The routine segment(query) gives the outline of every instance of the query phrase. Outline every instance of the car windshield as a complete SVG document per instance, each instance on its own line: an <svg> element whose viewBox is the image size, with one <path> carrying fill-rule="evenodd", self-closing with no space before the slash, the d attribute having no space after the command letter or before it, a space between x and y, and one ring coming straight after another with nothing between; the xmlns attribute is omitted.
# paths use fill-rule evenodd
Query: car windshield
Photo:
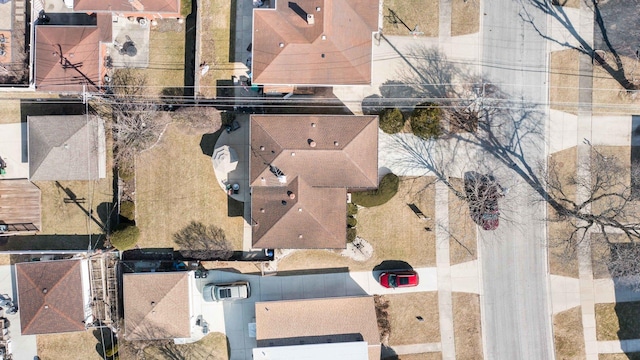
<svg viewBox="0 0 640 360"><path fill-rule="evenodd" d="M396 280L396 275L390 274L389 274L388 278L388 282L390 287L397 287Z"/></svg>
<svg viewBox="0 0 640 360"><path fill-rule="evenodd" d="M493 213L485 213L482 215L482 219L485 220L496 220L498 217L498 215Z"/></svg>
<svg viewBox="0 0 640 360"><path fill-rule="evenodd" d="M219 292L220 298L230 298L231 296L231 289L227 288L223 289L220 289Z"/></svg>

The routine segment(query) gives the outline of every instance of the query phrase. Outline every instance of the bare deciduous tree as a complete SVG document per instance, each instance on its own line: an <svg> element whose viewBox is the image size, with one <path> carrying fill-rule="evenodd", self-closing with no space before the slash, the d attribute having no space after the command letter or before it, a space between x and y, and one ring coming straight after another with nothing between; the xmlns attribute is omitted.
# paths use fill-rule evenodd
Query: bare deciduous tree
<svg viewBox="0 0 640 360"><path fill-rule="evenodd" d="M113 74L111 83L112 89L112 95L97 99L92 105L99 115L111 120L114 143L114 159L117 166L125 170L133 168L135 155L155 143L166 125L171 120L167 113L162 112L160 107L154 99L146 96L146 76L132 68L117 69Z"/></svg>
<svg viewBox="0 0 640 360"><path fill-rule="evenodd" d="M199 222L192 221L191 223L174 235L174 240L176 244L180 246L180 252L186 257L202 260L220 259L223 260L229 259L233 254L233 249L224 232L221 228L212 225L207 226Z"/></svg>

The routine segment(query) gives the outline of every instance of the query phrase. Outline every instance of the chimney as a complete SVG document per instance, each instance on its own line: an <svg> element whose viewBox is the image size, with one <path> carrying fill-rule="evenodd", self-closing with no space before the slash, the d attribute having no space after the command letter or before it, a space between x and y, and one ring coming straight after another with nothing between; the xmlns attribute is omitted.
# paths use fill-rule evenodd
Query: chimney
<svg viewBox="0 0 640 360"><path fill-rule="evenodd" d="M308 24L310 25L314 25L315 23L315 19L313 14L309 13L308 12L306 19Z"/></svg>

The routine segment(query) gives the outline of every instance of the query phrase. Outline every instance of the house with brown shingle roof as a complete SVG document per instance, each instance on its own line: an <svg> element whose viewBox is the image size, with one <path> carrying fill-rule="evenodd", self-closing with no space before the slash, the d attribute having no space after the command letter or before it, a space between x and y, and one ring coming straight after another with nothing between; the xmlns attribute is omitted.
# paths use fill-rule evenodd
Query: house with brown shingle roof
<svg viewBox="0 0 640 360"><path fill-rule="evenodd" d="M381 347L373 296L350 297L262 302L255 303L256 338L257 347L253 349L253 360L269 359L288 359L303 358L313 360L317 359L352 360L379 360L381 355Z"/></svg>
<svg viewBox="0 0 640 360"><path fill-rule="evenodd" d="M377 152L378 136L378 125L377 116L293 115L252 115L250 122L251 152L249 162L250 171L252 234L254 248L344 248L346 243L346 201L348 189L367 190L377 188L378 182Z"/></svg>
<svg viewBox="0 0 640 360"><path fill-rule="evenodd" d="M182 338L191 338L191 331L190 320L191 316L190 297L190 272L155 272L153 273L128 273L123 275L123 286L124 318L125 322L124 335L127 340L152 340Z"/></svg>
<svg viewBox="0 0 640 360"><path fill-rule="evenodd" d="M85 324L92 322L92 315L90 305L91 297L88 276L88 265L86 260L65 260L19 263L15 265L16 270L18 302L22 335L27 335L85 331Z"/></svg>
<svg viewBox="0 0 640 360"><path fill-rule="evenodd" d="M35 82L38 89L50 91L81 91L84 85L88 91L96 91L100 86L100 48L101 34L97 26L35 26Z"/></svg>
<svg viewBox="0 0 640 360"><path fill-rule="evenodd" d="M313 0L277 1L275 8L266 8L254 9L252 44L252 75L254 83L264 85L366 85L371 83L372 40L374 32L378 31L379 2L367 0Z"/></svg>

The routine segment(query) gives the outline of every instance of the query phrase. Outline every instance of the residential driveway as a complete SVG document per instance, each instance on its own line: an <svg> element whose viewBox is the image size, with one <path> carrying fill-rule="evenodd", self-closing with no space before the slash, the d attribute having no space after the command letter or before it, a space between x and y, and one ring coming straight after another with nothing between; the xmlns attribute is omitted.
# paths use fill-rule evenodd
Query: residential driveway
<svg viewBox="0 0 640 360"><path fill-rule="evenodd" d="M0 311L0 313L10 321L9 333L11 344L11 350L13 355L13 359L34 359L37 355L37 350L36 335L21 335L20 311L13 315L7 315L4 311ZM17 288L13 285L15 284L14 269L14 265L2 265L0 268L0 294L10 296L12 300L17 301L16 292L17 294Z"/></svg>
<svg viewBox="0 0 640 360"><path fill-rule="evenodd" d="M26 138L27 130L26 123L14 123L10 124L0 124L0 157L7 163L6 174L0 177L5 179L28 178L29 174L29 169L27 159L27 142Z"/></svg>
<svg viewBox="0 0 640 360"><path fill-rule="evenodd" d="M261 301L271 301L350 296L360 296L378 294L393 294L426 291L435 291L437 287L436 268L420 268L416 270L420 277L420 283L418 287L392 290L383 288L374 277L380 272L347 272L305 275L279 276L264 276L239 274L225 271L210 271L207 279L195 279L195 285L193 309L194 316L202 315L208 321L211 331L218 331L226 334L230 345L231 355L230 360L239 360L252 359L252 349L256 346L255 327L251 328L255 322L255 303ZM203 301L201 297L202 288L209 283L219 283L246 280L250 282L252 296L248 299L221 303L208 303Z"/></svg>

